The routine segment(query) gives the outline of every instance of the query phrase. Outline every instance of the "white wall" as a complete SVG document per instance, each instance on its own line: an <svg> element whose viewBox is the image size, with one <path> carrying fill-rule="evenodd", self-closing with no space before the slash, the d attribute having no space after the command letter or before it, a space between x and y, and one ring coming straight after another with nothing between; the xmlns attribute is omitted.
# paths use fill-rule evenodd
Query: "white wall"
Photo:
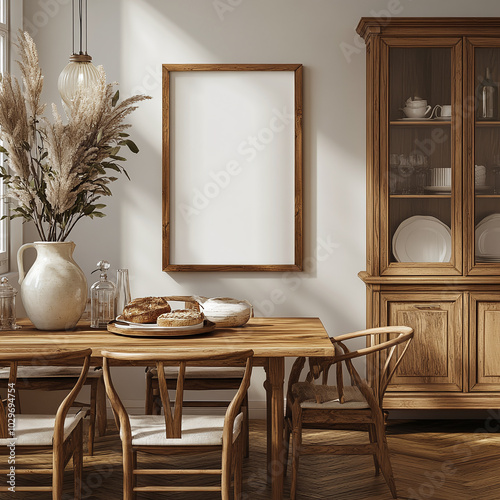
<svg viewBox="0 0 500 500"><path fill-rule="evenodd" d="M71 235L77 246L75 258L87 275L90 285L95 279L89 275L98 260L105 258L116 268L130 268L132 296L186 294L246 298L265 316L319 316L331 335L363 328L365 320L365 288L356 273L365 268L365 53L354 30L361 16L387 15L390 10L400 16L500 16L500 6L496 0L439 0L175 0L89 0L89 53L106 69L109 81L119 81L122 97L142 90L153 97L132 115L132 135L141 150L138 156L130 155L126 167L133 181L122 179L115 183L105 219L80 222ZM161 63L302 63L304 67L304 225L306 269L294 282L286 281L281 273L163 273L161 263L161 91L160 68ZM57 78L71 51L70 1L66 0L24 0L25 28L33 34L38 47L45 80L44 97L49 102L60 102L57 91ZM122 374L128 389L130 404L143 406L142 370ZM256 372L250 394L255 409L263 405L262 373ZM281 290L283 299L278 305L270 301L274 290ZM25 230L25 241L34 241L37 234Z"/></svg>

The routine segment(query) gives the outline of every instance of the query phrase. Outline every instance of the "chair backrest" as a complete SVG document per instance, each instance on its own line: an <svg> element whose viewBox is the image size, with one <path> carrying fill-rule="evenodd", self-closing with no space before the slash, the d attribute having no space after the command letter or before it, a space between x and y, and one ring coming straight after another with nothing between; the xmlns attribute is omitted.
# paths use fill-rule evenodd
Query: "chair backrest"
<svg viewBox="0 0 500 500"><path fill-rule="evenodd" d="M388 326L363 330L335 337L330 339L335 347L336 355L332 357L309 357L309 369L306 376L306 382L312 382L322 376L322 384L327 385L329 371L332 365L336 365L336 376L339 399L340 403L344 403L343 386L344 388L342 363L344 363L351 377L351 384L357 386L369 404L381 406L385 392L393 376L409 346L414 334L412 328L404 326ZM298 382L306 360L305 358L298 358L293 365L289 380L287 398L293 401L292 385ZM378 356L378 360L368 360L367 365L368 378L371 389L355 368L351 360L357 358L372 356ZM368 337L367 346L351 352L344 342L354 338ZM373 372L374 366L379 368L377 372Z"/></svg>
<svg viewBox="0 0 500 500"><path fill-rule="evenodd" d="M166 381L164 377L158 377L160 395L163 405L167 438L181 438L181 431L185 373L187 365L206 366L238 366L245 365L246 369L241 384L226 411L224 427L224 442L231 442L229 438L235 418L239 411L244 398L250 384L253 356L253 350L233 350L223 354L214 354L207 351L190 351L171 353L145 352L141 353L115 352L103 351L103 372L107 394L120 426L120 430L124 444L129 446L131 442L131 434L130 423L127 412L115 389L111 378L110 365L113 361L122 364L126 362L155 365L158 373L164 373L165 366L179 366L179 371L176 388L175 401L172 407L168 392Z"/></svg>
<svg viewBox="0 0 500 500"><path fill-rule="evenodd" d="M12 437L9 433L9 421L12 422L17 394L16 387L18 366L43 366L47 365L82 366L80 375L74 386L61 403L57 410L54 429L54 446L62 444L64 437L64 421L68 412L86 379L90 363L91 349L75 350L40 351L26 350L20 351L8 350L0 352L0 366L10 366L7 394L5 399L0 398L0 438Z"/></svg>

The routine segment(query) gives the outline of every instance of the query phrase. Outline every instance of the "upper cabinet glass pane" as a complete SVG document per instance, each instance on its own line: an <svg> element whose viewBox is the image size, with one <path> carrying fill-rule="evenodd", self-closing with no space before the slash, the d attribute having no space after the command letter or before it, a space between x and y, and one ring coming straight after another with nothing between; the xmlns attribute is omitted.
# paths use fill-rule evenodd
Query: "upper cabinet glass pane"
<svg viewBox="0 0 500 500"><path fill-rule="evenodd" d="M452 233L453 187L456 176L461 174L454 168L452 126L454 115L452 89L452 50L447 47L392 47L389 51L388 134L387 158L381 163L387 175L381 177L387 181L388 205L388 234L390 247L389 262L412 263L449 263L452 256Z"/></svg>
<svg viewBox="0 0 500 500"><path fill-rule="evenodd" d="M7 24L7 0L0 0L0 23L5 24Z"/></svg>
<svg viewBox="0 0 500 500"><path fill-rule="evenodd" d="M474 134L474 172L470 174L473 180L474 192L475 263L500 263L500 104L499 100L500 78L500 48L476 48L474 56L475 61L474 74L475 91L474 102L475 121Z"/></svg>

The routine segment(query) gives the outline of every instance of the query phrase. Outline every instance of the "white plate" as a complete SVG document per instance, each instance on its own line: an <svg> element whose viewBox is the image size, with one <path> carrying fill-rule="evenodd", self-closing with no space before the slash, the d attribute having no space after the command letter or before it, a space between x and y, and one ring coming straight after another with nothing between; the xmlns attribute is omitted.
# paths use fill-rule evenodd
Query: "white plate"
<svg viewBox="0 0 500 500"><path fill-rule="evenodd" d="M438 193L451 193L451 186L426 186L423 188L427 191Z"/></svg>
<svg viewBox="0 0 500 500"><path fill-rule="evenodd" d="M442 121L446 121L450 122L451 121L451 117L434 117L434 120Z"/></svg>
<svg viewBox="0 0 500 500"><path fill-rule="evenodd" d="M393 238L393 251L394 255L398 261L403 262L407 262L402 260L401 260L397 252L397 248L394 247L394 239L398 231L402 231L407 225L411 225L418 221L422 224L422 221L430 221L431 225L434 225L436 222L444 228L450 236L450 257L451 255L451 232L448 226L443 223L434 217L432 216L422 216L414 216L407 219L402 222L396 231Z"/></svg>
<svg viewBox="0 0 500 500"><path fill-rule="evenodd" d="M479 262L487 263L490 262L500 262L500 256L480 255L476 255L476 261Z"/></svg>
<svg viewBox="0 0 500 500"><path fill-rule="evenodd" d="M500 259L500 214L493 214L483 219L480 223L477 224L475 232L475 236L476 256L480 258L484 257L490 259L496 258Z"/></svg>
<svg viewBox="0 0 500 500"><path fill-rule="evenodd" d="M450 228L436 218L431 216L419 216L418 215L409 218L402 222L396 231L393 237L393 253L396 259L400 262L449 262L451 255L451 233Z"/></svg>
<svg viewBox="0 0 500 500"><path fill-rule="evenodd" d="M120 314L116 319L119 323L120 328L137 328L155 331L182 330L186 330L203 327L203 321L197 324L193 325L183 326L165 327L159 326L155 323L147 323L149 324L131 322L124 320Z"/></svg>
<svg viewBox="0 0 500 500"><path fill-rule="evenodd" d="M476 232L478 228L484 224L492 220L499 219L500 219L500 214L492 214L488 216L487 216L480 221L476 226Z"/></svg>

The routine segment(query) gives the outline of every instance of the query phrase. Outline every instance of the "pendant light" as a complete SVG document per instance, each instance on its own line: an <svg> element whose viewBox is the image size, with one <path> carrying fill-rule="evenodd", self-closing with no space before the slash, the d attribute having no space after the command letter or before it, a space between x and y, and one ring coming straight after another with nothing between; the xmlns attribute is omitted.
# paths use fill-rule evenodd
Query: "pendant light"
<svg viewBox="0 0 500 500"><path fill-rule="evenodd" d="M99 76L99 72L96 67L92 64L92 58L87 52L87 0L72 0L72 16L73 20L72 24L73 30L73 53L70 57L70 61L60 74L58 81L58 89L63 101L69 106L74 98L80 85L87 86L98 81ZM79 48L79 52L75 52L75 25L77 25L79 35L78 40ZM78 17L74 16L77 11Z"/></svg>

